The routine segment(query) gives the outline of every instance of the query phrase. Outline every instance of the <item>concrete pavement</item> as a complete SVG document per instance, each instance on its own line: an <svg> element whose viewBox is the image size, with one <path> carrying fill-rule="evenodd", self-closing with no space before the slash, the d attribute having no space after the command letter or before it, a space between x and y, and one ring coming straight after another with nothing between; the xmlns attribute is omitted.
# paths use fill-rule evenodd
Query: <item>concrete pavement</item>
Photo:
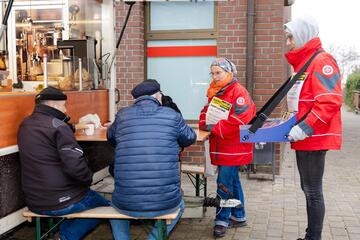
<svg viewBox="0 0 360 240"><path fill-rule="evenodd" d="M245 174L241 174L241 179L245 193L248 224L245 228L229 229L223 240L293 240L299 237L303 237L307 222L306 221L305 198L300 188L298 172L296 166L294 153L287 144L284 162L282 164L281 174L277 176L274 182L261 180L248 180ZM329 151L327 155L324 180L324 192L326 203L326 213L323 234L323 240L360 240L360 115L343 110L343 147L341 151ZM209 208L203 219L182 219L171 236L171 240L208 240L212 239L213 220L215 215L215 209ZM105 223L100 226L91 234L84 239L88 240L112 239L110 227ZM17 239L34 239L35 228L25 225L12 235ZM146 232L139 226L132 226L132 239L146 239ZM193 188L187 178L183 175L183 187L187 195L194 194ZM214 178L209 178L208 194L214 193L216 188Z"/></svg>

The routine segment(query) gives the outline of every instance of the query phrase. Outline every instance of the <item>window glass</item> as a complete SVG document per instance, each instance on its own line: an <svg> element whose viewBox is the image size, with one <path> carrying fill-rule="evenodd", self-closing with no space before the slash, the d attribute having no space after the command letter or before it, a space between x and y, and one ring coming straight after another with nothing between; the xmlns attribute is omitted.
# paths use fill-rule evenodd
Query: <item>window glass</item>
<svg viewBox="0 0 360 240"><path fill-rule="evenodd" d="M214 2L151 2L150 13L151 18L150 23L150 31L159 30L182 30L205 29L214 29Z"/></svg>
<svg viewBox="0 0 360 240"><path fill-rule="evenodd" d="M198 120L201 109L207 101L206 94L207 89L210 82L209 69L211 63L216 55L216 40L169 40L167 41L148 41L147 77L155 79L161 84L161 88L164 94L171 96L180 109L185 119L190 120Z"/></svg>
<svg viewBox="0 0 360 240"><path fill-rule="evenodd" d="M12 12L9 19L8 30L8 38L14 41L9 41L9 69L15 82L22 82L23 89L27 91L40 90L44 85L43 83L47 78L48 84L59 88L63 90L76 90L80 89L87 90L106 87L103 80L105 76L101 70L106 68L108 58L103 56L102 48L105 46L104 42L107 37L102 37L103 20L102 9L105 5L112 4L112 1L88 0L38 0L36 1L15 1ZM81 65L82 69L79 69L80 63L79 59L81 59ZM80 84L79 78L83 79Z"/></svg>

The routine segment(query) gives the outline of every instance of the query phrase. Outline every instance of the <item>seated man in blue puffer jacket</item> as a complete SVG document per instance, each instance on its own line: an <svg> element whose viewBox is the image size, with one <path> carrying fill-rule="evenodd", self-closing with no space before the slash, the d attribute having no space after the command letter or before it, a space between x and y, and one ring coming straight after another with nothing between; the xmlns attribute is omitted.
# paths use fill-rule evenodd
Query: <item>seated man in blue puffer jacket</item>
<svg viewBox="0 0 360 240"><path fill-rule="evenodd" d="M169 107L162 106L161 99L160 85L157 81L148 79L134 87L131 93L136 100L133 105L119 111L114 122L109 129L107 134L109 142L115 146L115 156L114 169L115 189L112 195L112 205L121 213L135 217L153 217L171 213L180 208L181 210L177 218L167 228L168 235L180 218L184 208L184 203L181 196L179 163L178 161L179 147L186 147L196 142L196 133L185 122L180 113ZM111 222L114 238L118 240L130 240L130 220L116 220ZM157 239L157 230L155 226L147 239Z"/></svg>

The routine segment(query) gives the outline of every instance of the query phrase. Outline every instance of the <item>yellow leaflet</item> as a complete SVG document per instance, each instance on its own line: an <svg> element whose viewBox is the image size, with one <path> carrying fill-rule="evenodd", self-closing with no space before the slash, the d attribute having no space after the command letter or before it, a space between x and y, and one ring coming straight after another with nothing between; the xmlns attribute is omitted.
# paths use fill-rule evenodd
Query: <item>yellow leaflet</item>
<svg viewBox="0 0 360 240"><path fill-rule="evenodd" d="M213 97L213 98L210 104L214 105L215 107L229 111L231 109L232 105L232 104L226 101L216 97Z"/></svg>

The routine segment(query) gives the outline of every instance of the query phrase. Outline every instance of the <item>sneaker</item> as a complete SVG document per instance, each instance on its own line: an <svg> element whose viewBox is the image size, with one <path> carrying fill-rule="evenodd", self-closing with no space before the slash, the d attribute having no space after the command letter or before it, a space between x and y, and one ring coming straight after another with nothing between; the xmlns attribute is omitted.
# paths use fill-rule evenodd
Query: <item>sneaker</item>
<svg viewBox="0 0 360 240"><path fill-rule="evenodd" d="M215 225L213 235L215 236L213 237L219 238L224 237L226 233L226 229L228 229L224 226L218 225Z"/></svg>
<svg viewBox="0 0 360 240"><path fill-rule="evenodd" d="M229 226L227 227L231 228L235 228L247 226L246 220L244 221L238 221L231 219L230 218Z"/></svg>

